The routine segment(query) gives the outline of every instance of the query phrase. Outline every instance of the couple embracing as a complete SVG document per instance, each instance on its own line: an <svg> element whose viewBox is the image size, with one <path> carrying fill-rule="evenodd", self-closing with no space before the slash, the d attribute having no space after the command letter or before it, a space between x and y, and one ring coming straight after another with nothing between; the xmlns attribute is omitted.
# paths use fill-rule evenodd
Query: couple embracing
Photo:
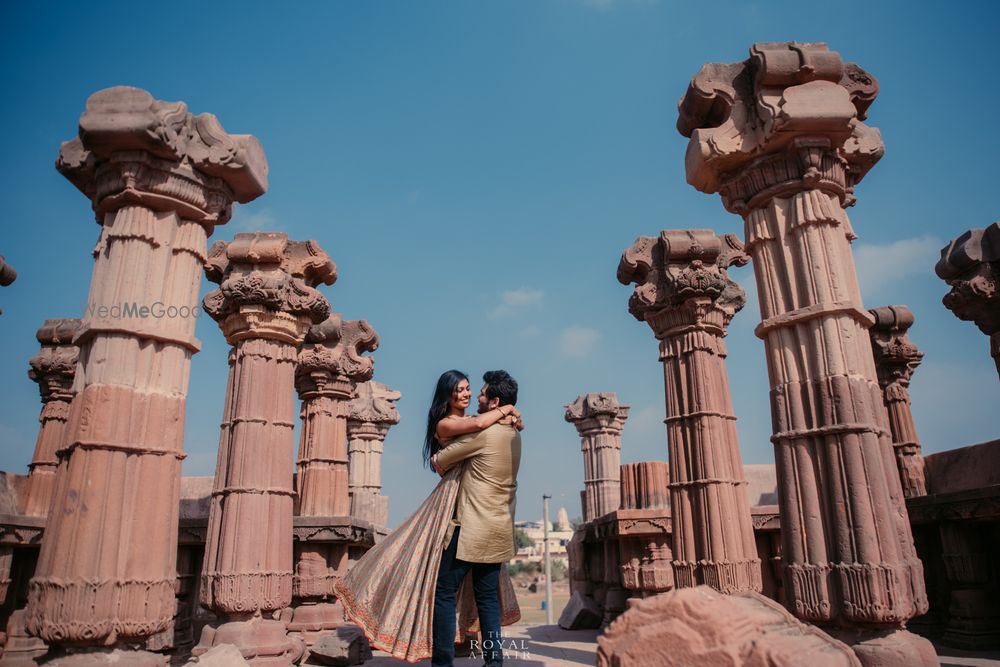
<svg viewBox="0 0 1000 667"><path fill-rule="evenodd" d="M502 665L500 626L519 621L520 613L505 563L515 554L513 526L523 423L516 407L517 383L505 370L486 372L475 417L464 414L471 401L471 386L465 374L452 369L439 377L430 409L423 452L424 461L443 477L425 502L388 537L365 554L333 588L349 619L362 628L374 647L411 662L431 656L433 667L452 666L455 642L471 631L480 630L482 653L487 667Z"/></svg>

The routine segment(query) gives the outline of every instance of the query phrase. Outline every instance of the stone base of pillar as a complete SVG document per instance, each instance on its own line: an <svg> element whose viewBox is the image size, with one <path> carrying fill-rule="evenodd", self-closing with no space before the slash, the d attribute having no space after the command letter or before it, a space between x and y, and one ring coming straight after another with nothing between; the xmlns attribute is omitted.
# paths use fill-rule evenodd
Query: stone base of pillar
<svg viewBox="0 0 1000 667"><path fill-rule="evenodd" d="M312 647L316 640L325 633L335 630L345 623L343 608L339 603L321 602L303 602L292 609L292 616L287 628L289 635L301 639L307 648Z"/></svg>
<svg viewBox="0 0 1000 667"><path fill-rule="evenodd" d="M33 667L38 664L35 659L47 653L49 648L41 639L27 635L25 612L21 609L13 612L8 620L6 628L6 638L3 647L3 655L0 659L0 667Z"/></svg>
<svg viewBox="0 0 1000 667"><path fill-rule="evenodd" d="M927 639L914 634L906 630L858 631L830 629L823 628L833 637L849 645L852 649L863 667L940 667L941 663L931 642Z"/></svg>
<svg viewBox="0 0 1000 667"><path fill-rule="evenodd" d="M941 642L949 646L970 650L986 650L1000 647L1000 605L992 599L988 591L981 589L952 590L946 627Z"/></svg>
<svg viewBox="0 0 1000 667"><path fill-rule="evenodd" d="M291 609L286 609L281 612L281 620L272 620L261 617L259 612L244 619L230 620L215 628L207 626L203 629L200 642L192 651L192 656L198 657L220 644L233 644L239 649L242 656L255 667L287 667L301 658L305 648L302 639L288 636L288 625Z"/></svg>
<svg viewBox="0 0 1000 667"><path fill-rule="evenodd" d="M47 667L106 667L111 665L118 667L125 665L132 667L167 667L169 663L169 657L161 654L140 650L132 650L125 648L108 648L84 647L77 649L72 648L63 650L55 649L44 659L38 659L37 663L28 662L20 663L26 665L43 664Z"/></svg>

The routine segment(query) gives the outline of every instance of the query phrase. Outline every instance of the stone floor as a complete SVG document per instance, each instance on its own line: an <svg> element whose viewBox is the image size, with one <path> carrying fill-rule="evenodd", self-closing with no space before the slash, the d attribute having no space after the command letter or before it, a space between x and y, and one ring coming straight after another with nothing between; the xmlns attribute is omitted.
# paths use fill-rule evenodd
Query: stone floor
<svg viewBox="0 0 1000 667"><path fill-rule="evenodd" d="M592 666L596 664L597 630L566 631L555 625L540 625L528 626L519 624L505 629L505 643L512 638L519 648L523 645L524 649L508 654L504 664L509 667L562 667L584 665ZM969 652L937 645L942 667L1000 667L1000 651ZM365 666L386 667L407 664L376 651L373 659L366 662ZM457 658L454 665L462 667L480 667L483 663L481 657ZM413 664L424 666L430 665L430 659Z"/></svg>

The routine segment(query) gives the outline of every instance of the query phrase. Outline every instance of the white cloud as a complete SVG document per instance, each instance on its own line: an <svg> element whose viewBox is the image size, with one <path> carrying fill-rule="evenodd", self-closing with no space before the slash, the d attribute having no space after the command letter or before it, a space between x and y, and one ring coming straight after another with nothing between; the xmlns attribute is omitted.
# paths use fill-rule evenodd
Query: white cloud
<svg viewBox="0 0 1000 667"><path fill-rule="evenodd" d="M633 410L630 414L628 425L630 432L630 436L649 437L665 437L665 427L664 423L665 409L663 403L658 404L650 405L637 410Z"/></svg>
<svg viewBox="0 0 1000 667"><path fill-rule="evenodd" d="M523 286L514 290L505 291L501 294L500 303L492 307L488 313L489 317L496 319L507 317L513 315L521 309L530 306L536 306L542 303L545 293L541 290Z"/></svg>
<svg viewBox="0 0 1000 667"><path fill-rule="evenodd" d="M275 217L269 209L265 208L252 212L245 213L242 208L237 208L235 212L232 220L227 226L233 233L242 232L253 232L257 231L266 232L286 231L282 225L278 223Z"/></svg>
<svg viewBox="0 0 1000 667"><path fill-rule="evenodd" d="M577 325L573 325L566 328L559 334L557 342L559 353L566 357L577 358L585 358L590 354L600 338L600 333L594 329Z"/></svg>
<svg viewBox="0 0 1000 667"><path fill-rule="evenodd" d="M887 244L874 244L858 243L853 250L860 286L866 302L883 293L886 289L906 280L910 276L917 274L925 274L933 270L935 264L945 243L933 236L926 235L918 237L898 240Z"/></svg>

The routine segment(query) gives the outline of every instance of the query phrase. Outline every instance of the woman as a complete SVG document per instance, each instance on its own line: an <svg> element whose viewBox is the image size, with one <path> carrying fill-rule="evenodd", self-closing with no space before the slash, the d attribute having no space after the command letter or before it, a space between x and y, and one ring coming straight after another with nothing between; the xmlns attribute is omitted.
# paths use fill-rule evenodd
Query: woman
<svg viewBox="0 0 1000 667"><path fill-rule="evenodd" d="M344 607L346 617L364 630L373 646L401 659L414 662L431 656L434 594L441 556L449 538L463 463L445 473L436 488L418 509L384 540L367 552L332 588ZM456 437L478 431L504 420L513 421L520 427L520 413L510 405L475 416L464 415L472 397L468 377L455 369L442 374L437 383L429 412L423 452L424 464L428 465L432 456ZM501 568L500 590L501 624L508 625L521 619L513 588L505 568ZM477 626L471 587L466 581L458 593L459 637Z"/></svg>

